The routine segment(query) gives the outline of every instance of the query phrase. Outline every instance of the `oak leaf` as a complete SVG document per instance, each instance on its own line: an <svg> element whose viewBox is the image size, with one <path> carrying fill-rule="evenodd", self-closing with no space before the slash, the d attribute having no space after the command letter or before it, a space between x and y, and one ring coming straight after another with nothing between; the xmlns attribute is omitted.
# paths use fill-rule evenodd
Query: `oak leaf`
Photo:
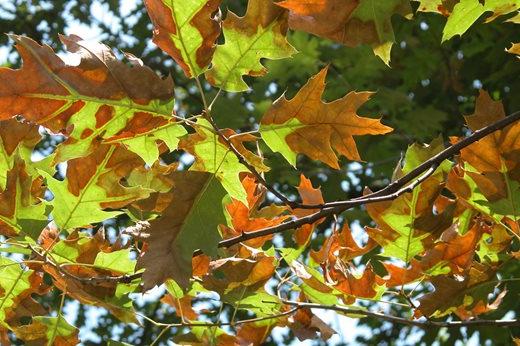
<svg viewBox="0 0 520 346"><path fill-rule="evenodd" d="M132 272L135 266L135 260L130 260L129 250L121 249L118 244L112 245L105 239L103 230L98 231L92 238L84 232L73 231L66 239L60 240L59 235L50 228L39 238L51 262L42 265L44 271L52 276L54 286L81 303L103 307L123 322L137 322L131 299L127 296L137 290L138 283L125 284L109 280L102 280L98 283L90 282L91 278L117 277L124 273L128 274Z"/></svg>
<svg viewBox="0 0 520 346"><path fill-rule="evenodd" d="M354 47L360 44L368 44L372 46L374 53L378 56L388 65L390 61L390 52L395 39L391 19L395 13L409 18L412 13L409 1L403 0L390 0L386 1L368 0L308 0L304 1L294 0L285 0L276 4L290 10L289 24L292 29L305 31L340 43L350 47Z"/></svg>
<svg viewBox="0 0 520 346"><path fill-rule="evenodd" d="M246 204L247 202L247 194L243 186L240 181L240 174L249 172L248 168L240 162L236 155L232 152L226 143L213 131L210 123L205 119L198 119L194 125L196 132L181 140L179 147L182 149L195 156L195 162L190 168L191 171L209 172L213 174L222 184L230 196ZM249 163L255 167L258 171L262 172L269 171L268 167L263 164L262 159L245 148L244 142L249 142L256 141L256 137L249 135L237 135L234 131L229 129L223 129L222 132L227 138L236 135L231 141L233 145Z"/></svg>
<svg viewBox="0 0 520 346"><path fill-rule="evenodd" d="M87 157L68 160L66 179L62 181L57 180L48 173L40 171L54 197L51 203L54 207L52 213L54 220L61 228L66 230L89 225L119 215L122 211L106 211L102 209L115 209L121 208L135 201L149 196L150 191L139 186L129 187L121 185L122 180L135 168L143 165L142 160L136 155L122 147L100 146Z"/></svg>
<svg viewBox="0 0 520 346"><path fill-rule="evenodd" d="M193 1L177 0L144 0L147 11L154 25L153 40L158 46L172 57L183 69L187 77L196 77L205 71L211 60L215 47L215 42L220 33L219 7L221 0L197 0Z"/></svg>
<svg viewBox="0 0 520 346"><path fill-rule="evenodd" d="M383 247L383 254L400 259L408 263L415 256L424 252L425 248L433 243L451 223L453 216L453 207L448 208L438 215L434 212L433 204L440 195L446 174L450 168L449 162L443 161L433 174L418 186L410 193L405 193L393 200L367 204L367 212L377 224L380 229L366 228L367 234ZM439 137L428 146L413 145L409 147L404 158L404 164L402 169L399 165L393 179L397 179L410 171L418 165L442 150L443 146L442 139Z"/></svg>
<svg viewBox="0 0 520 346"><path fill-rule="evenodd" d="M192 273L192 257L195 250L200 249L209 256L216 256L217 244L222 239L218 231L218 225L226 223L223 208L223 199L226 193L219 181L211 173L191 171L181 171L171 173L170 177L173 181L172 198L170 203L159 218L150 221L148 247L145 253L138 259L137 268L146 268L143 275L144 289L147 290L162 283L168 278L172 278L183 288L187 287Z"/></svg>
<svg viewBox="0 0 520 346"><path fill-rule="evenodd" d="M390 132L391 128L380 123L379 119L360 117L356 114L357 109L370 98L372 92L350 92L342 98L329 103L323 102L321 98L325 87L325 79L328 68L324 68L307 82L291 100L287 100L284 95L277 99L264 115L261 121L260 132L263 139L272 150L281 153L289 163L296 167L296 157L298 153L302 153L315 160L320 160L335 169L339 169L337 153L346 157L351 160L360 160L353 136L384 134Z"/></svg>
<svg viewBox="0 0 520 346"><path fill-rule="evenodd" d="M5 189L0 189L0 234L8 237L17 236L27 236L36 241L40 233L48 223L48 215L49 211L48 204L42 200L43 198L42 180L40 178L34 179L27 173L26 164L21 158L15 157L13 163L13 167L7 172Z"/></svg>
<svg viewBox="0 0 520 346"><path fill-rule="evenodd" d="M130 64L118 60L110 48L100 43L83 41L79 36L60 36L69 53L77 53L82 57L78 66L68 65L55 54L48 45L40 45L25 36L11 36L16 42L16 46L23 60L22 68L17 70L4 67L0 69L0 120L8 119L16 115L21 115L27 120L49 128L52 132L65 134L68 139L57 149L55 161L59 162L88 155L104 140L125 132L130 124L134 133L136 132L134 124L138 117L143 128L137 129L139 133L153 132L155 127L168 124L172 120L173 94L172 78L162 79L135 57L127 54ZM178 127L175 132L175 137L186 132L178 125L174 125ZM156 138L162 139L164 135L172 135L171 131L161 134L154 133Z"/></svg>
<svg viewBox="0 0 520 346"><path fill-rule="evenodd" d="M227 238L241 235L243 233L257 230L278 225L290 216L279 215L286 209L282 207L268 206L260 209L260 205L265 201L266 189L262 186L256 183L254 178L250 176L246 176L242 179L242 183L247 194L247 205L236 199L232 198L232 201L225 207L231 219L229 226L221 225L223 237ZM261 247L264 243L272 238L272 234L267 236L252 239L242 243L255 248Z"/></svg>
<svg viewBox="0 0 520 346"><path fill-rule="evenodd" d="M505 128L497 131L462 149L460 153L460 164L448 175L447 187L465 203L473 208L499 222L517 219L519 212L516 206L520 204L520 123L513 123ZM504 109L501 102L492 100L488 93L480 91L473 114L465 117L467 123L472 131L476 131L488 125L505 117ZM457 142L459 138L450 138L453 143Z"/></svg>
<svg viewBox="0 0 520 346"><path fill-rule="evenodd" d="M415 313L416 316L441 317L453 312L457 313L460 317L471 316L470 312L461 314L460 311L471 311L480 301L487 305L489 293L493 291L496 283L493 280L496 276L494 268L473 261L472 266L464 277L460 279L445 275L434 276L431 280L431 282L435 288L434 292L426 294L419 298L420 305L418 309Z"/></svg>
<svg viewBox="0 0 520 346"><path fill-rule="evenodd" d="M22 158L25 162L30 162L31 154L35 146L42 138L38 131L38 126L19 121L14 118L8 120L0 121L0 155L3 159L0 162L0 189L5 189L6 186L7 172L14 167L15 160L17 156ZM30 169L34 166L31 165L25 169Z"/></svg>
<svg viewBox="0 0 520 346"><path fill-rule="evenodd" d="M248 90L248 86L241 77L245 75L252 76L261 76L266 73L266 69L260 62L260 58L275 59L282 59L292 56L296 51L287 41L285 37L287 29L287 13L282 8L275 6L272 0L249 0L246 13L242 18L229 11L223 23L224 44L217 46L213 57L211 69L206 72L205 76L210 83L225 90L237 92Z"/></svg>

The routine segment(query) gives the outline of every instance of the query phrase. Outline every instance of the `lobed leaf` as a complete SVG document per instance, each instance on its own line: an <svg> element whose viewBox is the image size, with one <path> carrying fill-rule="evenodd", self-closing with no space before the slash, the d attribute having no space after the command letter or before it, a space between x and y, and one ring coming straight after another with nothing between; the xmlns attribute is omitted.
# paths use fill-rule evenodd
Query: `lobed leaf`
<svg viewBox="0 0 520 346"><path fill-rule="evenodd" d="M121 147L100 146L87 157L68 160L66 179L62 181L56 180L46 172L40 171L54 197L51 203L53 207L52 216L59 227L66 230L90 225L121 214L121 211L106 211L102 209L114 209L121 208L135 201L149 196L150 191L139 186L133 187L128 187L121 185L121 180L128 175L135 168L142 165L141 159L134 154Z"/></svg>
<svg viewBox="0 0 520 346"><path fill-rule="evenodd" d="M5 189L0 189L0 234L8 237L27 236L36 241L40 233L48 223L48 215L50 211L46 202L42 201L43 195L42 180L39 178L35 179L27 173L26 163L17 156L13 158L13 167L7 172Z"/></svg>
<svg viewBox="0 0 520 346"><path fill-rule="evenodd" d="M367 210L370 216L377 224L380 229L366 228L369 236L382 246L384 255L400 259L408 263L415 256L424 252L427 246L431 245L452 222L453 208L448 208L438 215L434 214L432 205L439 196L442 189L445 176L449 170L450 164L444 160L434 173L411 192L402 195L393 200L389 201L367 204ZM394 180L410 171L418 165L442 150L443 146L442 139L439 137L428 146L422 147L415 145L409 146L404 159L405 161L403 168L398 167Z"/></svg>
<svg viewBox="0 0 520 346"><path fill-rule="evenodd" d="M182 140L180 144L180 148L185 150L195 156L196 161L189 169L193 171L208 172L213 174L222 184L230 196L246 204L247 204L247 194L240 180L240 174L249 172L248 168L240 162L235 154L230 150L228 146L217 134L210 130L212 128L210 123L205 119L198 119L195 126L196 133L191 134ZM232 129L221 130L224 135L229 138L233 135L236 135L231 141L233 145L249 163L261 172L267 171L268 167L263 164L262 159L245 148L243 143L246 142L256 141L256 137L249 135L238 135Z"/></svg>
<svg viewBox="0 0 520 346"><path fill-rule="evenodd" d="M264 115L261 121L260 132L263 139L272 150L281 153L289 163L296 167L296 157L298 153L303 153L312 159L321 161L333 168L339 169L339 164L336 152L352 160L360 160L353 136L384 134L393 130L389 127L381 124L379 119L372 119L358 116L356 112L359 107L369 99L372 93L368 92L350 92L342 98L329 103L323 102L321 98L325 87L325 79L328 68L324 68L307 82L290 101L283 96L276 100Z"/></svg>
<svg viewBox="0 0 520 346"><path fill-rule="evenodd" d="M154 32L153 41L163 50L167 53L181 66L187 77L196 77L205 71L211 60L215 47L215 42L220 33L219 7L221 0L197 0L193 1L173 0L144 0L147 11L154 25Z"/></svg>
<svg viewBox="0 0 520 346"><path fill-rule="evenodd" d="M156 137L149 140L162 139L165 134L153 132L156 127L170 123L173 106L173 84L171 78L162 79L135 57L127 54L129 64L117 59L112 51L103 44L84 41L78 36L61 36L61 40L69 52L81 55L81 60L78 66L67 65L47 45L40 45L26 37L12 35L12 39L16 41L16 47L23 59L23 67L18 70L2 67L0 71L0 120L7 119L20 114L27 120L46 127L55 133L64 133L68 138L56 151L55 163L89 155L101 143L109 138L129 132L136 134L146 134L150 132ZM186 133L178 127L175 136ZM144 158L151 162L150 155Z"/></svg>
<svg viewBox="0 0 520 346"><path fill-rule="evenodd" d="M200 249L206 254L212 256L216 255L217 245L221 238L217 225L225 223L222 201L226 193L219 181L211 173L191 171L172 172L171 176L174 186L171 192L172 196L171 202L159 218L150 221L150 225L147 252L137 260L137 269L146 268L143 275L144 289L146 290L162 283L168 278L172 278L183 288L187 287L192 273L192 255L195 250Z"/></svg>
<svg viewBox="0 0 520 346"><path fill-rule="evenodd" d="M212 62L212 66L205 75L210 84L217 86L224 90L237 92L248 90L248 86L241 77L245 75L252 76L261 76L266 73L266 69L260 62L260 58L275 59L287 58L296 53L295 49L288 43L285 37L287 29L287 12L273 4L272 0L249 0L246 13L242 18L229 11L223 25L223 31L225 39L225 44L217 46Z"/></svg>
<svg viewBox="0 0 520 346"><path fill-rule="evenodd" d="M304 1L294 0L285 0L276 4L290 10L289 24L292 29L305 31L340 43L350 47L354 47L364 43L372 46L374 52L389 66L391 49L395 39L391 19L395 13L409 18L412 13L409 1L405 0L389 0L385 1L369 0L308 0Z"/></svg>

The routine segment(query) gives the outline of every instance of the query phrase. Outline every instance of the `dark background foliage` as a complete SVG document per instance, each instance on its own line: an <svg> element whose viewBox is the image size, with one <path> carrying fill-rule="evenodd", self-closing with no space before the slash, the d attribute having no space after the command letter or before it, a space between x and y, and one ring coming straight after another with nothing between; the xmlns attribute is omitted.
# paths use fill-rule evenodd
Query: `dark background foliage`
<svg viewBox="0 0 520 346"><path fill-rule="evenodd" d="M500 21L472 26L467 33L441 44L442 29L446 19L437 14L419 13L411 21L395 16L392 21L396 35L396 43L392 51L391 69L378 59L367 46L348 48L301 32L289 34L289 40L300 52L292 59L266 62L269 72L265 77L247 80L252 91L240 94L226 93L214 107L214 115L219 125L247 131L255 128L258 119L269 104L284 92L290 97L314 74L325 65L330 64L325 99L337 99L352 90L369 90L378 92L360 113L382 115L384 123L395 128L394 132L386 136L360 138L357 144L364 162L354 164L343 161L342 169L334 170L301 156L297 166L317 185L321 185L326 200L345 199L360 196L365 185L375 189L387 183L397 162L408 145L414 142L429 142L440 134L447 141L449 136L465 134L462 115L472 113L478 89L485 89L496 99L502 99L508 114L520 108L520 66L513 55L504 53L504 48L518 40L518 26ZM172 74L176 85L177 111L180 115L199 113L202 105L192 80L187 80L176 64L151 43L151 24L140 0L135 6L128 5L129 0L106 0L101 2L84 0L12 0L0 2L0 32L24 34L60 50L58 33L74 33L73 28L83 25L95 28L96 39L121 50L131 52L162 75ZM454 344L456 340L467 340L477 332L481 343L508 344L512 335L520 336L520 330L498 330L492 327L460 330L432 330L422 331L372 319L361 319L357 324L371 330L356 337L359 343L369 345L401 345L430 344L437 340L442 344ZM98 344L111 337L138 345L150 344L159 331L146 323L141 327L122 324L108 313L97 311L97 326L84 335L84 344ZM299 180L299 172L291 168L277 154L267 157L272 168L266 180L279 182L277 188L288 194L294 194ZM140 310L143 314L165 322L174 322L174 314L157 301L145 300ZM4 65L15 66L20 63L7 36L1 35L0 46L6 57ZM92 326L90 308L81 306L77 310L76 327L86 330ZM510 296L489 318L498 318L508 311L520 311L519 300ZM345 213L348 220L365 225L370 222L362 208ZM222 7L243 15L246 0L224 0ZM520 269L517 261L504 266L500 274L505 280ZM363 259L371 260L377 270L377 254ZM295 339L288 334L283 341L287 343ZM313 241L317 244L323 240L322 233Z"/></svg>

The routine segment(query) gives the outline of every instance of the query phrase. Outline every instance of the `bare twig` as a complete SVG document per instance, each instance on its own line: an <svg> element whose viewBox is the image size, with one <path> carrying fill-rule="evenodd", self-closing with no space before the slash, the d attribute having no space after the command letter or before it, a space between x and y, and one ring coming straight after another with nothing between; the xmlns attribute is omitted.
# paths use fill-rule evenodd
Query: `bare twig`
<svg viewBox="0 0 520 346"><path fill-rule="evenodd" d="M312 303L282 300L284 304L296 307L337 311L343 313L375 318L393 323L424 328L450 328L473 327L482 326L505 327L520 326L520 320L483 320L451 321L445 322L441 321L419 320L412 320L405 318L385 314L378 312L369 311L345 306L335 305L325 305Z"/></svg>

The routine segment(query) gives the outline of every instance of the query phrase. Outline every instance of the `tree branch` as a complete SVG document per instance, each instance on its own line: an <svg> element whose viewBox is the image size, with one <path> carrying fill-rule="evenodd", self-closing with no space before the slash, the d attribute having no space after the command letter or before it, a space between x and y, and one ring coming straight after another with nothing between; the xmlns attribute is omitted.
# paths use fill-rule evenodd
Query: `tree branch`
<svg viewBox="0 0 520 346"><path fill-rule="evenodd" d="M250 232L245 232L238 236L220 241L218 247L228 247L244 241L269 235L300 227L306 224L314 223L322 218L341 213L356 206L388 200L394 199L407 192L409 192L435 172L436 168L445 160L456 154L464 148L490 134L511 124L520 119L520 110L498 121L475 132L457 143L453 144L418 166L407 174L396 180L384 188L376 192L351 200L327 203L322 205L307 206L307 207L320 210L310 215L283 223L279 225ZM194 255L201 255L200 249ZM412 183L406 186L410 181Z"/></svg>
<svg viewBox="0 0 520 346"><path fill-rule="evenodd" d="M305 308L328 310L336 311L348 314L361 315L368 317L372 317L381 320L393 323L417 327L426 329L429 328L450 328L473 327L482 326L505 327L520 326L520 320L483 320L451 321L447 322L439 321L433 321L427 320L423 321L419 320L412 320L396 316L389 315L381 313L335 305L325 305L313 303L291 301L287 300L281 300L284 304L296 307Z"/></svg>

